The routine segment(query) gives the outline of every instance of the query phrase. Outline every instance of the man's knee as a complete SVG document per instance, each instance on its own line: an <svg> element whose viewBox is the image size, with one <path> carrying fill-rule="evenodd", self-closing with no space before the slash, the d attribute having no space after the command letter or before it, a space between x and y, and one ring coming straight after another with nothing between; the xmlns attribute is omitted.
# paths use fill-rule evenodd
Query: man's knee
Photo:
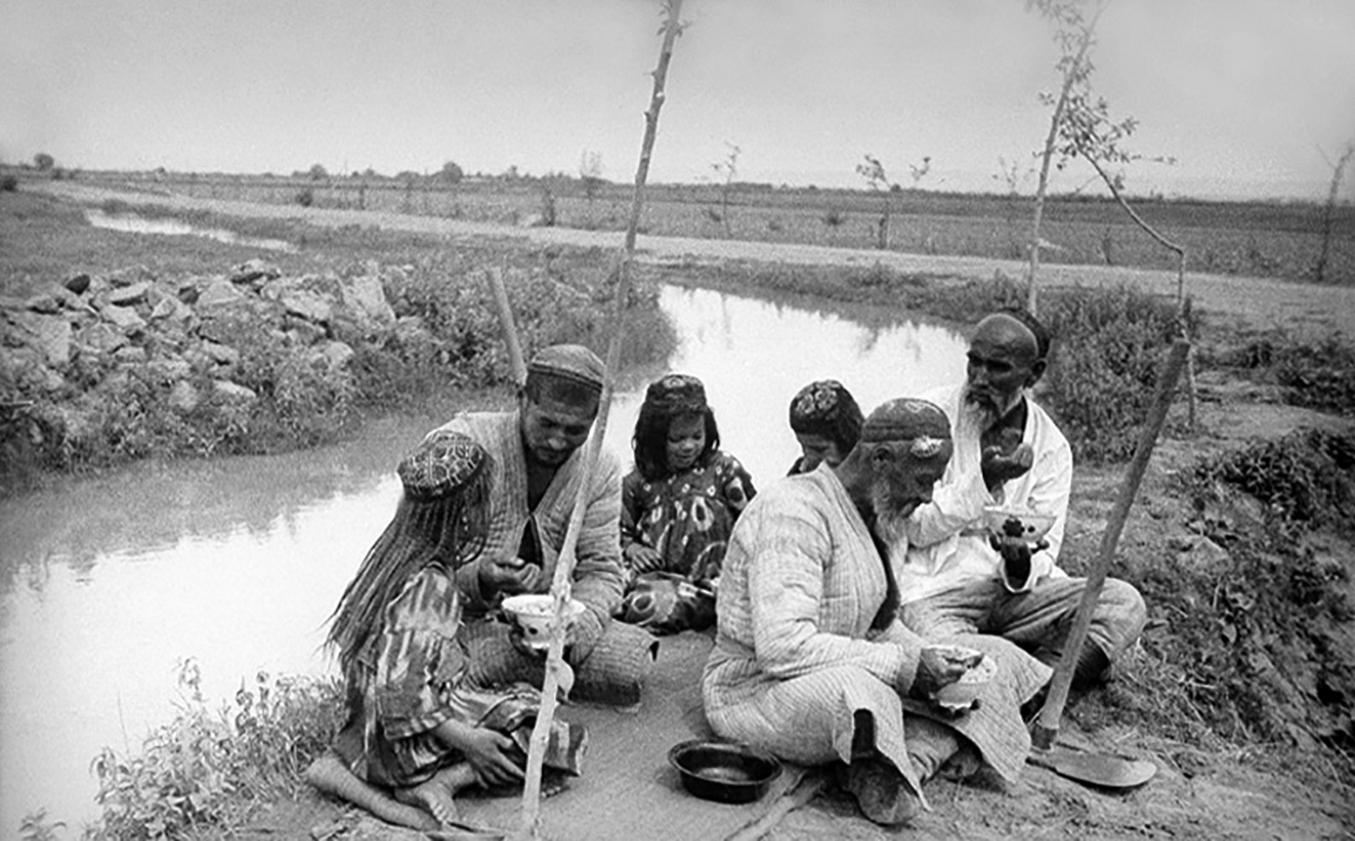
<svg viewBox="0 0 1355 841"><path fill-rule="evenodd" d="M1117 579L1106 579L1098 604L1098 614L1114 649L1105 653L1113 659L1136 641L1144 629L1147 619L1147 610L1145 601L1137 589L1127 582Z"/></svg>

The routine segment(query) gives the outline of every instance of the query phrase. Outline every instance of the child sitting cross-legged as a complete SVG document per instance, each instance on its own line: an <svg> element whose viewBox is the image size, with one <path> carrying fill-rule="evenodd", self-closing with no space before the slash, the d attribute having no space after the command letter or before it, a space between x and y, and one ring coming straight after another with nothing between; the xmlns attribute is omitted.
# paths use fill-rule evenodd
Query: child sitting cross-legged
<svg viewBox="0 0 1355 841"><path fill-rule="evenodd" d="M719 430L699 378L671 373L648 386L632 439L636 468L624 478L622 490L621 542L627 577L627 591L617 616L626 621L640 625L658 634L710 627L715 619L715 592L727 542L737 517L755 493L750 476L735 457L719 449Z"/></svg>

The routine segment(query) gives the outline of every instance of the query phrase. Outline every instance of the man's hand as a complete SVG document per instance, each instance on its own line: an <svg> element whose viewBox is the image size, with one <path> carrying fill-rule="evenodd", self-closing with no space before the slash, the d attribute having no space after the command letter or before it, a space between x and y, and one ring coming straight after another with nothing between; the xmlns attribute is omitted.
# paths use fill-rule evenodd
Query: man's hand
<svg viewBox="0 0 1355 841"><path fill-rule="evenodd" d="M541 568L518 557L507 556L483 560L479 566L479 580L482 592L491 595L496 593L510 595L535 591L541 574Z"/></svg>
<svg viewBox="0 0 1355 841"><path fill-rule="evenodd" d="M991 492L1009 480L1020 477L1029 471L1033 464L1034 456L1032 447L1026 443L1021 443L1009 450L1000 445L994 445L983 448L981 455L981 470L985 483Z"/></svg>
<svg viewBox="0 0 1355 841"><path fill-rule="evenodd" d="M938 690L958 680L982 655L977 652L967 655L960 655L955 646L938 646L930 645L922 648L917 669L910 692L913 697L922 700L930 700Z"/></svg>
<svg viewBox="0 0 1355 841"><path fill-rule="evenodd" d="M1043 539L1033 545L1019 538L991 535L989 541L992 548L999 553L1002 559L1008 584L1013 588L1018 590L1025 586L1031 574L1031 559L1034 552L1048 548L1048 542Z"/></svg>
<svg viewBox="0 0 1355 841"><path fill-rule="evenodd" d="M637 573L642 573L658 571L663 568L663 558L654 548L638 543L633 543L625 549L625 559L630 569Z"/></svg>

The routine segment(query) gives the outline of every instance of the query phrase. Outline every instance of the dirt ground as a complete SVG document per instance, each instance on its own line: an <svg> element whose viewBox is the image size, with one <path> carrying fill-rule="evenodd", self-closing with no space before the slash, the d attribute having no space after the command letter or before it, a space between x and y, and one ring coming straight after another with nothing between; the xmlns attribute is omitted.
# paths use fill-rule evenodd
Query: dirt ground
<svg viewBox="0 0 1355 841"><path fill-rule="evenodd" d="M1213 754L1114 725L1083 734L1065 723L1064 734L1106 750L1153 761L1159 769L1154 780L1126 794L1088 788L1044 769L1028 766L1018 785L1005 789L993 783L933 781L926 792L934 807L907 829L887 832L860 817L851 799L830 789L782 819L765 837L779 841L838 838L856 841L901 837L924 839L974 838L1126 839L1161 838L1324 839L1355 838L1355 798L1334 779L1282 767L1262 750ZM1176 421L1158 447L1121 542L1121 552L1165 553L1174 541L1190 540L1183 503L1170 490L1170 477L1188 461L1213 448L1226 448L1255 437L1276 437L1301 426L1351 430L1353 421L1281 404L1265 391L1205 371L1200 378L1199 425L1193 435ZM1217 330L1334 329L1355 336L1355 289L1293 284L1270 280L1191 275L1187 283L1196 303ZM124 201L253 216L278 216L331 225L361 224L466 237L524 237L536 242L619 248L620 234L554 229L513 229L449 220L112 192L54 181L37 187L64 198L93 204L114 196ZM644 237L640 259L666 265L734 259L768 260L796 264L869 265L879 261L898 269L967 278L992 276L994 270L1020 275L1019 263L708 240L662 240ZM1104 469L1079 468L1075 481L1068 539L1069 551L1093 552L1122 478L1123 466ZM282 803L259 815L244 837L297 838L348 827L339 837L367 836L334 805L309 798L299 804ZM1162 294L1175 294L1175 274L1118 269L1048 266L1044 275L1050 283L1133 283Z"/></svg>

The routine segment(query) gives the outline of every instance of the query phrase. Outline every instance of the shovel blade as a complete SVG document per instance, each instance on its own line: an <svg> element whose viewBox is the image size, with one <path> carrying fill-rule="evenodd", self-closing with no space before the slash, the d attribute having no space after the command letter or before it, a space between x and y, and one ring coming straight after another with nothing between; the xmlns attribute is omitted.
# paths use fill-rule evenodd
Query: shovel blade
<svg viewBox="0 0 1355 841"><path fill-rule="evenodd" d="M1157 768L1152 762L1130 759L1102 754L1075 752L1057 746L1049 751L1032 750L1028 758L1029 763L1051 770L1060 775L1076 781L1107 789L1129 789L1145 784L1156 774Z"/></svg>

